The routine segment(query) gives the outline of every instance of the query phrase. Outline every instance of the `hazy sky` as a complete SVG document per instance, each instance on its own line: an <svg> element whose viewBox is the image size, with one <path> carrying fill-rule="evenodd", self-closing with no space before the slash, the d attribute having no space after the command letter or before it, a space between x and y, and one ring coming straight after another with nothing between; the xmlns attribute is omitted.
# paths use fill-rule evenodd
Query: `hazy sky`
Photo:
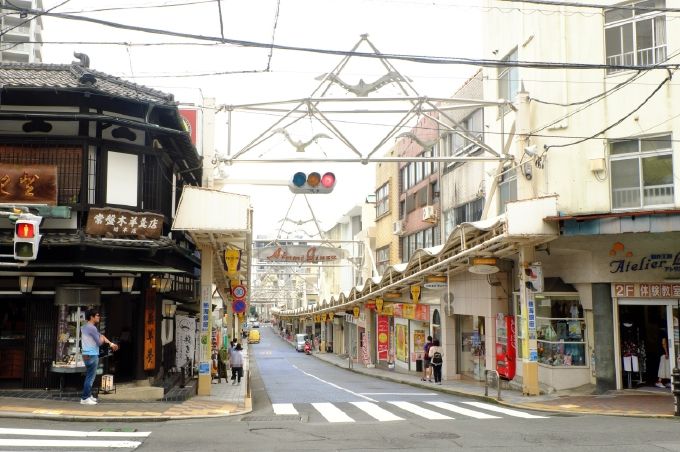
<svg viewBox="0 0 680 452"><path fill-rule="evenodd" d="M309 96L319 83L314 77L331 71L341 60L342 56L279 50L262 49L203 43L182 38L135 32L81 22L48 17L44 19L44 41L114 42L118 44L45 44L43 48L44 61L48 63L67 63L73 60L73 51L89 54L92 68L174 94L178 102L202 105L204 98L214 98L219 106L303 98ZM253 0L238 2L221 0L224 38L270 43L273 35L275 44L321 49L350 50L365 32L382 53L456 57L481 57L480 2L472 0L440 1L396 0ZM130 25L217 37L222 35L217 2L166 0L73 0L54 10ZM330 227L339 217L374 191L375 179L372 165L355 164L311 164L318 172L335 171L338 181L333 194L308 196L313 212L325 227ZM293 196L285 186L226 185L225 190L250 195L255 212L255 233L272 235L290 207L289 219L294 220L310 219L309 209L300 195L291 206ZM423 64L392 61L398 71L409 78L421 96L448 97L477 69L469 66ZM282 134L274 134L261 145L244 155L250 158L353 156L337 139L320 139L303 153L296 153ZM364 156L383 136L397 118L363 113L334 118ZM232 155L281 117L282 112L252 113L236 111L232 119ZM279 164L236 164L226 170L232 179L286 180L301 167ZM354 57L342 73L342 79L355 85L361 79L370 82L387 73L378 61ZM292 138L303 141L323 131L313 120L305 118L289 130ZM216 148L219 153L227 153L227 114L217 113ZM369 96L380 97L399 95L394 85L388 85ZM262 71L251 74L198 75L233 71ZM336 86L329 94L340 97L353 97ZM44 0L44 8L49 9L64 0ZM374 108L363 104L358 109ZM292 225L283 229L298 229Z"/></svg>

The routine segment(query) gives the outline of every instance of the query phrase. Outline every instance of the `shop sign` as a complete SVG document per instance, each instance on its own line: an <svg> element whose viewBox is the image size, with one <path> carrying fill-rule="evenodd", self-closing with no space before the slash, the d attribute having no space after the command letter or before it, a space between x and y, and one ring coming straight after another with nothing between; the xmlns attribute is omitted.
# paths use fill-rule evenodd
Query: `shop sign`
<svg viewBox="0 0 680 452"><path fill-rule="evenodd" d="M305 263L314 263L335 262L344 257L346 251L342 249L332 247L316 246L291 245L289 246L269 246L256 249L257 258L270 262Z"/></svg>
<svg viewBox="0 0 680 452"><path fill-rule="evenodd" d="M333 320L334 316L335 315L333 311L329 311L331 312L328 312L328 316L330 320Z"/></svg>
<svg viewBox="0 0 680 452"><path fill-rule="evenodd" d="M527 290L527 314L528 336L528 353L530 362L538 362L537 345L536 323L535 310L535 302L534 295L531 291Z"/></svg>
<svg viewBox="0 0 680 452"><path fill-rule="evenodd" d="M382 310L382 314L386 315L387 316L394 316L394 304L392 303L386 303L388 304L384 304Z"/></svg>
<svg viewBox="0 0 680 452"><path fill-rule="evenodd" d="M429 320L429 306L421 304L416 305L410 304L397 303L393 305L393 313L394 317L400 318L404 318L414 320L418 320L428 322Z"/></svg>
<svg viewBox="0 0 680 452"><path fill-rule="evenodd" d="M127 237L132 237L142 239L158 239L161 233L163 224L163 215L151 213L135 212L121 209L109 208L95 208L93 207L89 210L85 233L96 236Z"/></svg>
<svg viewBox="0 0 680 452"><path fill-rule="evenodd" d="M447 287L446 276L432 276L426 278L423 287L429 290L433 290L445 288Z"/></svg>
<svg viewBox="0 0 680 452"><path fill-rule="evenodd" d="M378 360L388 361L389 339L389 317L381 315L379 315L377 319L377 335L378 339L377 344L377 348Z"/></svg>
<svg viewBox="0 0 680 452"><path fill-rule="evenodd" d="M0 164L0 203L23 203L57 205L57 165L43 165L39 164L33 165Z"/></svg>
<svg viewBox="0 0 680 452"><path fill-rule="evenodd" d="M144 370L155 370L156 352L156 292L153 288L146 291L145 302L144 336Z"/></svg>
<svg viewBox="0 0 680 452"><path fill-rule="evenodd" d="M360 308L357 306L356 305L353 309L353 314L354 318L358 318L360 314Z"/></svg>
<svg viewBox="0 0 680 452"><path fill-rule="evenodd" d="M614 283L612 286L612 296L618 298L680 298L680 284L660 283L632 283L628 284L624 283Z"/></svg>
<svg viewBox="0 0 680 452"><path fill-rule="evenodd" d="M191 140L192 144L196 146L198 119L198 109L179 109L180 118L181 118L183 127L185 132L189 133Z"/></svg>
<svg viewBox="0 0 680 452"><path fill-rule="evenodd" d="M609 266L609 270L611 274L622 273L626 273L651 270L662 270L665 272L680 272L680 251L674 255L668 252L652 253L640 256L636 256L631 250L626 250L624 244L620 242L615 242L609 252L609 256L617 258L610 261Z"/></svg>
<svg viewBox="0 0 680 452"><path fill-rule="evenodd" d="M367 301L364 305L365 308L369 310L374 310L376 309L376 305L375 300L370 300L372 301Z"/></svg>
<svg viewBox="0 0 680 452"><path fill-rule="evenodd" d="M393 300L397 299L401 299L401 293L399 292L387 292L383 294L383 298L386 299Z"/></svg>
<svg viewBox="0 0 680 452"><path fill-rule="evenodd" d="M384 304L384 300L380 297L377 297L375 301L375 306L378 313L382 313Z"/></svg>
<svg viewBox="0 0 680 452"><path fill-rule="evenodd" d="M224 253L225 262L225 266L227 270L227 274L232 275L236 273L240 270L241 262L241 250L235 249L227 249Z"/></svg>
<svg viewBox="0 0 680 452"><path fill-rule="evenodd" d="M414 303L418 303L420 300L421 289L419 285L411 285L410 288L410 298Z"/></svg>
<svg viewBox="0 0 680 452"><path fill-rule="evenodd" d="M321 321L325 323L327 320L327 313L323 313L322 315L321 313Z"/></svg>

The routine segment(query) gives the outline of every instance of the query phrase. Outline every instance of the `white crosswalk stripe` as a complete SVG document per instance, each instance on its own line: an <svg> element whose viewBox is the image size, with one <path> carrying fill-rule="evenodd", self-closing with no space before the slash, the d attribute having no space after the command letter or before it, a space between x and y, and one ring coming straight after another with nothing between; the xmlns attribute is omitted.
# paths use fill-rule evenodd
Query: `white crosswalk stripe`
<svg viewBox="0 0 680 452"><path fill-rule="evenodd" d="M331 423L342 422L356 422L341 410L331 403L312 403L312 406L324 417Z"/></svg>
<svg viewBox="0 0 680 452"><path fill-rule="evenodd" d="M390 403L404 410L430 420L437 420L454 419L446 415L421 407L410 402L393 401L388 403Z"/></svg>
<svg viewBox="0 0 680 452"><path fill-rule="evenodd" d="M540 416L516 410L501 407L494 405L484 403L480 402L463 402L463 403L491 411L497 412L511 416L516 417L531 419L548 418L545 416Z"/></svg>
<svg viewBox="0 0 680 452"><path fill-rule="evenodd" d="M277 403L272 405L275 415L295 415L299 414L292 403Z"/></svg>
<svg viewBox="0 0 680 452"><path fill-rule="evenodd" d="M433 401L428 401L427 403L436 407L456 413L464 415L470 417L478 419L499 419L499 417L461 407L450 403Z"/></svg>
<svg viewBox="0 0 680 452"><path fill-rule="evenodd" d="M134 450L142 444L143 440L147 438L151 432L119 432L64 430L30 429L10 428L0 428L0 447L23 447L56 449L63 448L68 450L77 449L89 449L110 448Z"/></svg>
<svg viewBox="0 0 680 452"><path fill-rule="evenodd" d="M351 402L352 404L368 414L377 420L382 422L387 421L391 421L404 420L404 419L380 407L376 404L371 402Z"/></svg>
<svg viewBox="0 0 680 452"><path fill-rule="evenodd" d="M530 419L545 418L547 416L538 416L526 412L500 407L495 405L478 402L459 402L455 403L436 401L424 401L414 402L400 401L378 402L357 401L353 402L319 403L303 403L299 404L287 403L281 403L271 404L275 415L296 415L305 414L309 416L310 422L325 420L332 423L342 423L365 422L370 419L380 422L403 421L409 418L417 417L432 420L463 420L469 418L480 420L494 420L501 419L505 416ZM447 413L454 413L461 416L453 417ZM460 404L465 404L477 409L471 409ZM429 409L424 406L440 410ZM411 416L405 414L410 412Z"/></svg>

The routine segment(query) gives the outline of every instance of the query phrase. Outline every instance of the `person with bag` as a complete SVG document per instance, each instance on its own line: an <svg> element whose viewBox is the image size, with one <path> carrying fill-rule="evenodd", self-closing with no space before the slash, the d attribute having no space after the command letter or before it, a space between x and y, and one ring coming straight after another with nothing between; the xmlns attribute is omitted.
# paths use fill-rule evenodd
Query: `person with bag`
<svg viewBox="0 0 680 452"><path fill-rule="evenodd" d="M432 336L428 336L427 341L424 345L423 350L424 350L423 357L423 365L421 381L427 381L432 382L431 364L430 361L429 350L432 345Z"/></svg>
<svg viewBox="0 0 680 452"><path fill-rule="evenodd" d="M243 373L243 361L242 348L241 344L237 344L233 351L232 349L230 365L231 363L232 374L231 379L233 385L240 384Z"/></svg>
<svg viewBox="0 0 680 452"><path fill-rule="evenodd" d="M442 374L443 358L443 351L440 345L439 340L435 339L432 343L428 353L430 358L430 363L434 377L434 383L441 385Z"/></svg>

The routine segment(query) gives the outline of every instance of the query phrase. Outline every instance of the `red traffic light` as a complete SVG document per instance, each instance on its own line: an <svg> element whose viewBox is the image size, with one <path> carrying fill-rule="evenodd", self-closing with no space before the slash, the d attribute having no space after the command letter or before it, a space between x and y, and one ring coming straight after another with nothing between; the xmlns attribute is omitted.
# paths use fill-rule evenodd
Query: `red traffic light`
<svg viewBox="0 0 680 452"><path fill-rule="evenodd" d="M326 188L330 188L334 186L335 184L335 175L331 172L326 172L321 178L321 185Z"/></svg>
<svg viewBox="0 0 680 452"><path fill-rule="evenodd" d="M330 193L333 191L336 181L335 175L331 172L327 172L322 175L318 172L312 172L308 174L301 172L296 172L293 176L289 183L289 188L293 193L314 194L325 194Z"/></svg>
<svg viewBox="0 0 680 452"><path fill-rule="evenodd" d="M27 239L31 239L35 237L35 228L33 223L17 221L15 228L15 234L17 238Z"/></svg>

